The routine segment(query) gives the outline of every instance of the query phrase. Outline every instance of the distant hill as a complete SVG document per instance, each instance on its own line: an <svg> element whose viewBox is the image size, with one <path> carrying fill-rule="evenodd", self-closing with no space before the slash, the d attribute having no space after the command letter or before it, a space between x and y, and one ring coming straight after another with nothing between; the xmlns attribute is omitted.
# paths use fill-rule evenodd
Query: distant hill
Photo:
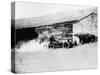
<svg viewBox="0 0 100 75"><path fill-rule="evenodd" d="M63 12L62 12L51 14L46 15L38 17L34 17L22 19L16 19L15 22L15 27L18 28L22 28L25 27L23 28L28 27L35 27L43 25L49 25L55 23L67 21L76 20L80 19L85 16L86 16L92 12L90 10L88 13L88 10L83 11L81 10L77 11L73 11L65 12L67 11Z"/></svg>

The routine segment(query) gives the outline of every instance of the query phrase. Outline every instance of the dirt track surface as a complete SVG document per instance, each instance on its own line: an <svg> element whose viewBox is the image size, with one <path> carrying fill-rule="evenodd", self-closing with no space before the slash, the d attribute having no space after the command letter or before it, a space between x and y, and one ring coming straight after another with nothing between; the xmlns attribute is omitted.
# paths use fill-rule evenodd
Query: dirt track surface
<svg viewBox="0 0 100 75"><path fill-rule="evenodd" d="M74 48L66 49L60 48L62 49L57 49L53 50L49 49L47 51L43 50L35 52L33 51L34 52L30 51L16 51L16 60L15 58L16 64L15 71L18 73L34 72L38 72L51 71L67 70L87 69L90 69L97 68L97 43L92 43L90 44L86 44L75 47Z"/></svg>

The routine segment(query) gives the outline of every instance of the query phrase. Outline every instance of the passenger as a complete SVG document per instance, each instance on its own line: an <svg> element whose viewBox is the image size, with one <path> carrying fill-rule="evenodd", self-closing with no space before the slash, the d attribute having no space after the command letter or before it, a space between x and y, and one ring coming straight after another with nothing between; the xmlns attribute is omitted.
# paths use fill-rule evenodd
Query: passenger
<svg viewBox="0 0 100 75"><path fill-rule="evenodd" d="M72 40L70 39L68 41L69 43L69 47L67 48L72 48L74 45Z"/></svg>

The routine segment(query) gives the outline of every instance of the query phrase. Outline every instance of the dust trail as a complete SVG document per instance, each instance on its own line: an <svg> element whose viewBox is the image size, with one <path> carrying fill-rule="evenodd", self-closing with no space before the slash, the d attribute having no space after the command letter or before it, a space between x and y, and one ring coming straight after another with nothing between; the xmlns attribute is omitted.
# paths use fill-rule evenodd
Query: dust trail
<svg viewBox="0 0 100 75"><path fill-rule="evenodd" d="M48 42L44 42L40 44L39 41L40 40L32 40L30 41L25 43L25 42L20 45L20 48L15 48L16 51L23 52L34 52L47 51L48 50L47 47Z"/></svg>

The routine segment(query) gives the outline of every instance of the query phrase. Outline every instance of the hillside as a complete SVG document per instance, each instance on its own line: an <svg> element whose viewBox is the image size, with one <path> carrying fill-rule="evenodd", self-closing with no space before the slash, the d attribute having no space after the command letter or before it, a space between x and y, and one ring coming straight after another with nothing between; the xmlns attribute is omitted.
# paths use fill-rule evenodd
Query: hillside
<svg viewBox="0 0 100 75"><path fill-rule="evenodd" d="M42 25L49 25L55 23L67 21L75 20L83 18L85 16L86 16L92 12L96 12L93 10L90 11L86 10L81 10L77 11L71 11L67 12L69 11L65 12L67 11L55 13L54 14L50 14L38 17L25 18L23 19L24 18L20 19L16 19L15 22L15 27L17 28L30 27L34 27L35 26L36 27Z"/></svg>

